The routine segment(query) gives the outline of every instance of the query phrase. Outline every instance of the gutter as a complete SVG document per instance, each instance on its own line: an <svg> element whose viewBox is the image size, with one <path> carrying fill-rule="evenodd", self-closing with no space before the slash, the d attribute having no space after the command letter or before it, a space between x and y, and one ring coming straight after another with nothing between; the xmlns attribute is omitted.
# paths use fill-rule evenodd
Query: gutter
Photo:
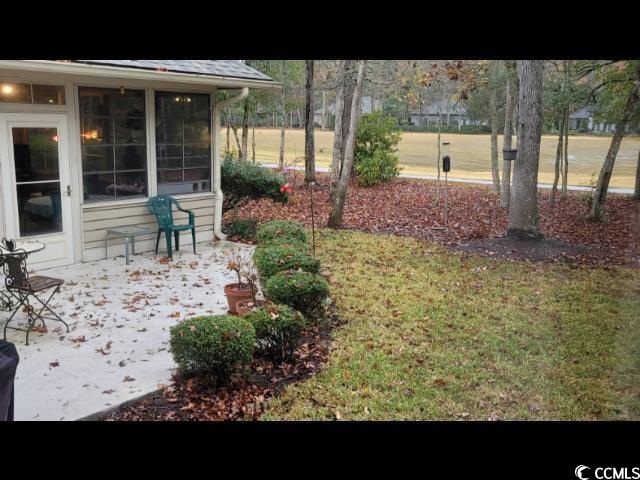
<svg viewBox="0 0 640 480"><path fill-rule="evenodd" d="M213 128L212 127L213 137L212 146L213 150L214 170L214 186L215 200L214 223L214 236L220 240L225 240L226 235L221 232L222 218L222 206L224 197L221 187L221 158L219 145L220 139L220 113L222 109L246 99L249 93L249 89L245 86L239 95L214 104L212 116Z"/></svg>

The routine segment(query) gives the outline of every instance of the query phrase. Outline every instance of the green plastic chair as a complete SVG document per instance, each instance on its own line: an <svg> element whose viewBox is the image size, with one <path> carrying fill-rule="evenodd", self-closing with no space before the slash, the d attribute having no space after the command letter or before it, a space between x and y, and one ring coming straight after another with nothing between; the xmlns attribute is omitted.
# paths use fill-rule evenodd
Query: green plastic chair
<svg viewBox="0 0 640 480"><path fill-rule="evenodd" d="M168 257L172 259L172 249L171 240L172 232L175 239L175 250L179 251L179 232L191 229L194 255L196 252L195 216L191 210L187 210L182 208L177 200L170 196L156 196L148 200L147 205L149 210L156 218L159 228L158 228L155 251L157 255L161 233L164 232L167 247ZM189 223L184 225L175 225L173 221L173 207L174 203L178 210L189 214Z"/></svg>

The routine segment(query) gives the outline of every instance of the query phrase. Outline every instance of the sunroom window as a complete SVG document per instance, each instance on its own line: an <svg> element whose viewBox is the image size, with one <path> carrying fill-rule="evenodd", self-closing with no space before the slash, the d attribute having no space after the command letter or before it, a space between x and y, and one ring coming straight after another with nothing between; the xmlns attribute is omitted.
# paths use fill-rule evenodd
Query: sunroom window
<svg viewBox="0 0 640 480"><path fill-rule="evenodd" d="M136 197L143 197L147 195L147 162L145 116L145 94L142 90L96 88L80 87L79 92L79 107L80 111L84 199L86 203Z"/></svg>
<svg viewBox="0 0 640 480"><path fill-rule="evenodd" d="M155 101L156 129L156 147L158 194L177 194L211 191L211 157L210 108L209 95L178 92L156 92Z"/></svg>

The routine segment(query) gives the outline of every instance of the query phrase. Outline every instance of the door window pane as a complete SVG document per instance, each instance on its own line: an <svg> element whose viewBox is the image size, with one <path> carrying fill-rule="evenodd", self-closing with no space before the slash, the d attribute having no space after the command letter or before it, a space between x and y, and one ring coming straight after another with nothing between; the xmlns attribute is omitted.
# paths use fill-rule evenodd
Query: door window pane
<svg viewBox="0 0 640 480"><path fill-rule="evenodd" d="M158 194L169 194L190 193L200 191L210 191L211 167L210 108L209 95L172 92L156 92L156 146Z"/></svg>
<svg viewBox="0 0 640 480"><path fill-rule="evenodd" d="M18 211L19 215L20 236L25 237L62 232L61 194L59 181L51 182L32 184L17 184Z"/></svg>
<svg viewBox="0 0 640 480"><path fill-rule="evenodd" d="M85 202L111 200L123 197L147 196L147 157L145 115L145 96L142 90L91 88L81 87L79 91L82 142L84 195Z"/></svg>
<svg viewBox="0 0 640 480"><path fill-rule="evenodd" d="M59 178L58 159L58 140L56 128L33 128L13 127L12 132L16 178L16 182L30 182L50 180L55 180Z"/></svg>

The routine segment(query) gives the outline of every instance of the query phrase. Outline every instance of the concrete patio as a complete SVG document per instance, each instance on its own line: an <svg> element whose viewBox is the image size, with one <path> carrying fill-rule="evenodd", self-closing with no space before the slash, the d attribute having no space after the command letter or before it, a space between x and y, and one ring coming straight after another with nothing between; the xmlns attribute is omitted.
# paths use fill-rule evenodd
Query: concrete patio
<svg viewBox="0 0 640 480"><path fill-rule="evenodd" d="M122 257L46 270L37 273L64 279L66 283L52 303L53 308L70 326L69 334L59 322L47 321L48 332L31 331L29 347L25 345L25 333L8 329L7 340L15 344L20 356L15 385L15 420L73 420L96 417L100 412L157 390L159 385L171 383L171 370L176 367L169 352L169 328L180 320L190 316L226 313L227 307L222 286L235 280L232 272L227 271L219 258L227 248L236 247L251 251L251 247L228 242L198 244L198 254L194 255L189 246L174 254L173 261L167 262L151 252L132 256L130 265L126 266ZM4 313L0 317L2 327L6 318ZM24 313L19 313L19 318L24 321Z"/></svg>

